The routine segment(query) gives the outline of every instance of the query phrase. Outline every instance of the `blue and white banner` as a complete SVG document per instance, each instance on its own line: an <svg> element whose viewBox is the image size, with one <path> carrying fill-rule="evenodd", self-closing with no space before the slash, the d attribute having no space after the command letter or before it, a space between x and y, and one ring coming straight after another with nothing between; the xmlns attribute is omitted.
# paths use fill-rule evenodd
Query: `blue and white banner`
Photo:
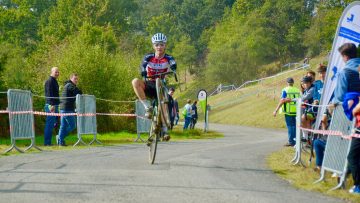
<svg viewBox="0 0 360 203"><path fill-rule="evenodd" d="M327 72L325 82L323 89L323 93L321 98L320 105L325 105L329 104L330 100L335 88L337 80L337 76L338 72L344 68L345 64L338 50L339 47L345 43L353 43L357 45L360 43L360 1L356 1L347 6L344 11L338 23L337 31L333 42L332 49L330 54ZM319 128L322 116L325 111L326 107L320 107L319 111L317 116L315 129Z"/></svg>

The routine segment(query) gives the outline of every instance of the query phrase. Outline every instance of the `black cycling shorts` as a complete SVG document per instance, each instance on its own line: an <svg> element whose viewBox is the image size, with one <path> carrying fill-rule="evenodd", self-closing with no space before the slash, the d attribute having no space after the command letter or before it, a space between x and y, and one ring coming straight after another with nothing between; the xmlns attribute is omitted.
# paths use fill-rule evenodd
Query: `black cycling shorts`
<svg viewBox="0 0 360 203"><path fill-rule="evenodd" d="M156 88L156 82L154 81L145 81L145 93L146 97L153 99L157 97Z"/></svg>

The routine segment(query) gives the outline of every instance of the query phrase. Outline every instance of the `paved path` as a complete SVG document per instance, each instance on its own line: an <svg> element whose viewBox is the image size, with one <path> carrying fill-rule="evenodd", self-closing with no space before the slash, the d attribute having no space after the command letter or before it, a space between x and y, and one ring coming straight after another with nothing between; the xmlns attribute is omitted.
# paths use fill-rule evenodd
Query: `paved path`
<svg viewBox="0 0 360 203"><path fill-rule="evenodd" d="M323 196L321 194L302 191L291 187L289 183L279 178L266 167L265 158L270 152L278 150L285 141L286 136L284 131L269 130L244 127L220 125L211 125L211 127L224 133L225 137L219 139L163 143L159 145L157 164L151 166L147 162L147 148L143 145L134 145L90 148L78 150L36 153L4 157L0 157L0 202L147 202L254 202L327 202L342 202L340 200Z"/></svg>

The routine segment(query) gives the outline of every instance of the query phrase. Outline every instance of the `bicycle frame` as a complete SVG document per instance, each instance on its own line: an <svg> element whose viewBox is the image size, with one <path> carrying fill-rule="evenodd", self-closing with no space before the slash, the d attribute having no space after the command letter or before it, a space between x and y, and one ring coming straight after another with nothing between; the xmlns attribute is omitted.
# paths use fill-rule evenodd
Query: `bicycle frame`
<svg viewBox="0 0 360 203"><path fill-rule="evenodd" d="M163 127L164 126L168 127L170 126L168 106L168 90L165 84L165 82L163 78L157 78L155 84L156 82L156 91L157 95L156 99L154 99L152 103L153 107L153 112L152 123L149 135L148 143L149 147L149 160L150 164L153 164L155 160L157 147L157 142L164 136Z"/></svg>

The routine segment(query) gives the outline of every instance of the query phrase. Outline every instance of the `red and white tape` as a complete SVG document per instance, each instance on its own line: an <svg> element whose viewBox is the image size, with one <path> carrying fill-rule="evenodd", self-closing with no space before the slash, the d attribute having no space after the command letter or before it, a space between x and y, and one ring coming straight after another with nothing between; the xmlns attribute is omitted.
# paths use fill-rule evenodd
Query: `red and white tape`
<svg viewBox="0 0 360 203"><path fill-rule="evenodd" d="M134 114L124 114L110 113L96 113L96 115L100 115L111 116L116 116L131 117L135 117L138 115Z"/></svg>
<svg viewBox="0 0 360 203"><path fill-rule="evenodd" d="M353 138L360 138L360 134L356 134L354 133L350 135L346 135L339 131L327 130L317 130L305 128L298 126L301 130L309 132L312 132L318 134L327 135L340 136L345 139L351 140Z"/></svg>
<svg viewBox="0 0 360 203"><path fill-rule="evenodd" d="M13 114L11 115L26 114L30 114L46 116L85 116L95 116L99 115L110 116L131 117L137 117L144 118L144 119L146 118L138 116L135 114L127 114L109 113L82 113L84 114L76 113L52 113L37 111L15 111L11 112L6 110L0 110L0 113Z"/></svg>
<svg viewBox="0 0 360 203"><path fill-rule="evenodd" d="M26 113L32 113L35 115L52 116L76 116L79 114L75 113L51 113L36 111L31 111ZM10 114L12 114L15 112L10 112ZM91 116L90 114L89 116Z"/></svg>

